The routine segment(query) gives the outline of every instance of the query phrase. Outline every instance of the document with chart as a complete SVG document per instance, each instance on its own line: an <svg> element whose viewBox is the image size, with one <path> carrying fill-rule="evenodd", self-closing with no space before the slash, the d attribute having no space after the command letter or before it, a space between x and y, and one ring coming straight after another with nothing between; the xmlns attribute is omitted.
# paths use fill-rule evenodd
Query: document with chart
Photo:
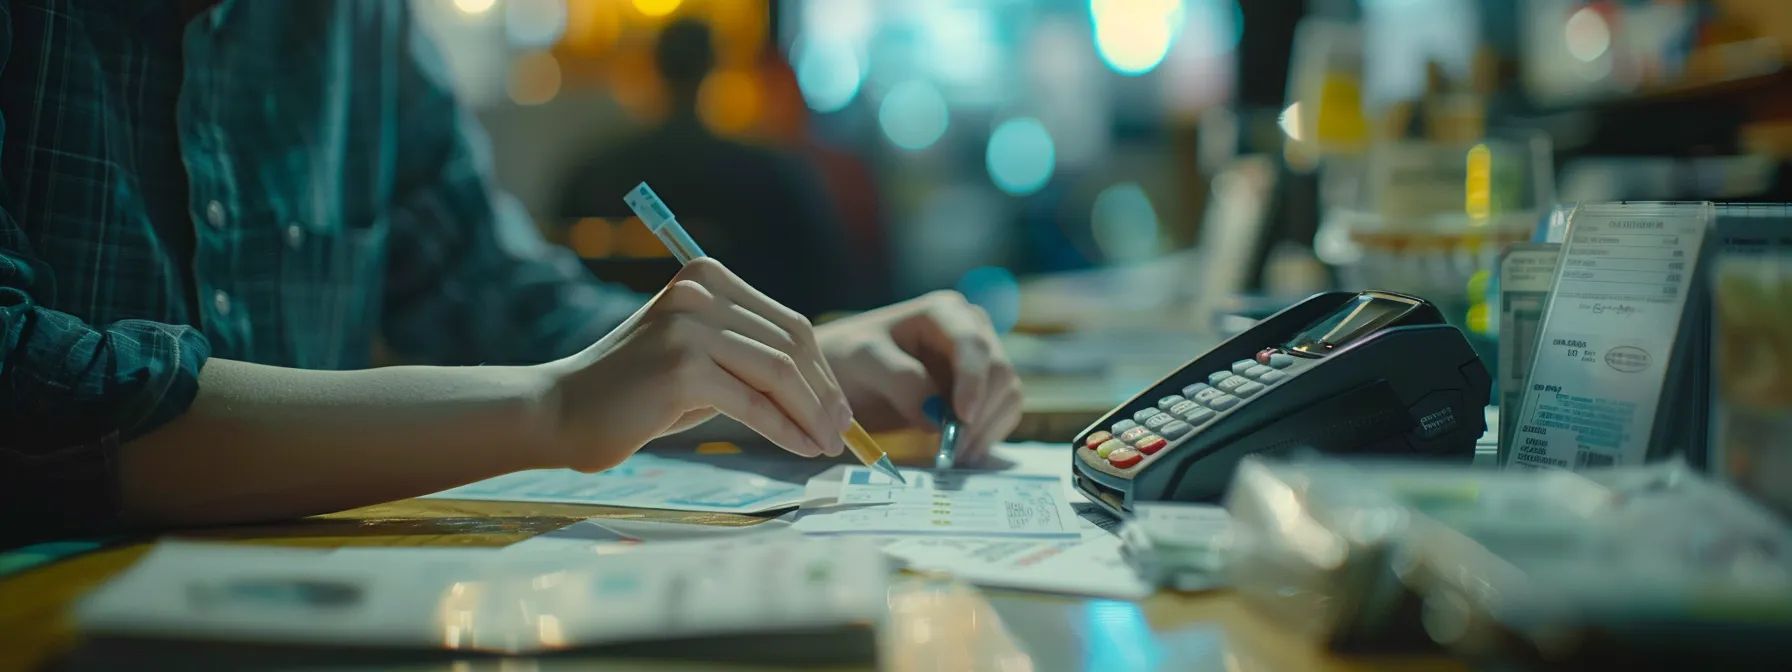
<svg viewBox="0 0 1792 672"><path fill-rule="evenodd" d="M706 512L756 513L794 507L801 502L804 487L757 474L639 452L619 466L600 473L588 474L568 469L523 471L489 479L427 496L431 498L580 504Z"/></svg>
<svg viewBox="0 0 1792 672"><path fill-rule="evenodd" d="M1714 213L1711 203L1641 203L1582 206L1570 221L1557 268L1554 285L1535 346L1519 419L1510 444L1509 467L1572 469L1644 462L1700 255Z"/></svg>
<svg viewBox="0 0 1792 672"><path fill-rule="evenodd" d="M801 511L793 529L809 534L903 534L1072 539L1079 537L1078 518L1070 506L1063 476L988 472L903 470L906 486L867 468L854 467L843 470L836 506Z"/></svg>

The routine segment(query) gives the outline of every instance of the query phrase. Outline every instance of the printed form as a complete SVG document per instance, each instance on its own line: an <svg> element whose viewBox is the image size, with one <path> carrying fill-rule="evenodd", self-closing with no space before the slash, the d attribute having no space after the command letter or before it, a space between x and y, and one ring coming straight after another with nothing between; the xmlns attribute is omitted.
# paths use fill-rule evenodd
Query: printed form
<svg viewBox="0 0 1792 672"><path fill-rule="evenodd" d="M991 537L1078 538L1078 517L1070 506L1063 476L964 471L902 470L910 483L906 486L867 468L854 467L843 470L837 501L840 506L801 512L793 528L807 534L908 534Z"/></svg>
<svg viewBox="0 0 1792 672"><path fill-rule="evenodd" d="M516 472L427 496L432 498L581 504L705 512L756 513L795 507L802 502L804 487L752 473L638 452L616 468L591 475L572 470L537 470Z"/></svg>
<svg viewBox="0 0 1792 672"><path fill-rule="evenodd" d="M1583 207L1570 222L1550 302L1533 355L1532 369L1508 464L1528 468L1576 469L1643 462L1699 255L1712 214L1711 204L1632 204Z"/></svg>

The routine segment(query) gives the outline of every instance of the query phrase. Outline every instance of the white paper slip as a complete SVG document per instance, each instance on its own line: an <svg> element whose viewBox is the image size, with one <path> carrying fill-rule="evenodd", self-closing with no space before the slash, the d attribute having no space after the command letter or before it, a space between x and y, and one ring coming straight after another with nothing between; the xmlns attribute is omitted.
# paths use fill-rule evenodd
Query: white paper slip
<svg viewBox="0 0 1792 672"><path fill-rule="evenodd" d="M1581 206L1570 220L1548 306L1543 318L1519 418L1510 441L1508 466L1569 469L1643 463L1649 448L1662 392L1673 357L1697 263L1712 216L1711 204L1610 204Z"/></svg>
<svg viewBox="0 0 1792 672"><path fill-rule="evenodd" d="M908 569L946 573L979 586L1130 600L1141 599L1153 593L1154 587L1142 579L1122 558L1120 539L1086 521L1078 521L1079 538L1049 540L906 536L887 539L884 552Z"/></svg>
<svg viewBox="0 0 1792 672"><path fill-rule="evenodd" d="M1176 544L1182 546L1206 546L1214 543L1225 535L1231 526L1231 515L1224 507L1206 504L1162 502L1136 504L1132 523L1155 542Z"/></svg>
<svg viewBox="0 0 1792 672"><path fill-rule="evenodd" d="M391 554L336 553L214 544L166 544L79 604L77 620L87 635L338 646L347 645L505 652L530 652L610 643L844 627L881 621L887 611L889 562L867 539L792 539L775 544L680 544L657 554L649 547L620 554L475 554L458 563L448 554L424 554L410 562Z"/></svg>
<svg viewBox="0 0 1792 672"><path fill-rule="evenodd" d="M1063 475L1010 474L997 472L904 470L907 487L867 468L853 467L842 470L834 506L799 511L794 529L807 534L912 534L993 537L1070 538L1078 536L1077 517L1069 504Z"/></svg>
<svg viewBox="0 0 1792 672"><path fill-rule="evenodd" d="M749 472L721 468L705 464L639 453L612 469L591 475L571 470L535 470L512 473L427 496L435 498L580 504L706 512L756 513L794 507L802 501L803 487Z"/></svg>

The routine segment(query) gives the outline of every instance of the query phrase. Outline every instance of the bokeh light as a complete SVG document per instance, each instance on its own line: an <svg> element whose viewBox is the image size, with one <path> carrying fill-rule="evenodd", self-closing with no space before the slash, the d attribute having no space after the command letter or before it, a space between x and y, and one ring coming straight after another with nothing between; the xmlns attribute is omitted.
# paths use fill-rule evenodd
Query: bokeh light
<svg viewBox="0 0 1792 672"><path fill-rule="evenodd" d="M1105 256L1111 261L1124 263L1151 259L1158 252L1160 225L1158 216L1149 198L1140 185L1129 181L1112 185L1102 190L1094 200L1091 218L1092 235Z"/></svg>
<svg viewBox="0 0 1792 672"><path fill-rule="evenodd" d="M986 154L986 166L995 185L1007 194L1019 196L1034 193L1048 182L1055 168L1055 149L1051 135L1036 118L1022 117L1007 120L1000 124L990 136Z"/></svg>
<svg viewBox="0 0 1792 672"><path fill-rule="evenodd" d="M660 17L668 15L677 10L683 0L633 0L633 6L642 14L649 17Z"/></svg>
<svg viewBox="0 0 1792 672"><path fill-rule="evenodd" d="M1110 68L1123 75L1140 75L1155 69L1165 58L1179 33L1179 25L1186 16L1182 0L1090 0L1090 11L1097 51Z"/></svg>
<svg viewBox="0 0 1792 672"><path fill-rule="evenodd" d="M573 50L590 54L602 53L612 48L620 37L622 26L617 4L604 0L574 0L567 5L565 33L562 44Z"/></svg>
<svg viewBox="0 0 1792 672"><path fill-rule="evenodd" d="M810 108L821 113L835 112L847 106L858 94L865 77L856 50L848 43L835 39L799 39L791 49L800 89Z"/></svg>
<svg viewBox="0 0 1792 672"><path fill-rule="evenodd" d="M548 102L555 98L561 89L562 75L559 63L553 55L544 51L538 51L518 57L513 63L507 81L507 90L512 101L519 105L536 105Z"/></svg>
<svg viewBox="0 0 1792 672"><path fill-rule="evenodd" d="M1571 15L1564 25L1564 37L1569 54L1582 61L1590 63L1600 58L1609 50L1612 40L1610 28L1604 16L1594 7L1582 7Z"/></svg>
<svg viewBox="0 0 1792 672"><path fill-rule="evenodd" d="M495 5L495 0L454 0L455 7L462 12L470 15L483 13L490 10Z"/></svg>
<svg viewBox="0 0 1792 672"><path fill-rule="evenodd" d="M613 251L615 235L615 224L606 218L591 217L578 220L570 228L568 235L569 246L581 257L594 259L610 257Z"/></svg>
<svg viewBox="0 0 1792 672"><path fill-rule="evenodd" d="M934 86L922 80L912 80L898 85L886 93L879 109L878 120L885 135L898 147L909 150L921 150L935 143L946 132L949 122L949 112L946 101Z"/></svg>
<svg viewBox="0 0 1792 672"><path fill-rule="evenodd" d="M1020 294L1018 282L1014 275L1003 267L985 266L970 270L961 277L955 288L969 301L984 310L989 316L995 330L998 334L1010 332L1019 321L1020 305Z"/></svg>
<svg viewBox="0 0 1792 672"><path fill-rule="evenodd" d="M525 49L547 48L558 42L565 33L568 21L568 12L565 0L509 0L505 6L505 31L512 46Z"/></svg>
<svg viewBox="0 0 1792 672"><path fill-rule="evenodd" d="M768 29L767 8L762 0L712 0L706 7L707 18L714 31L715 46L720 63L726 67L743 67L754 62L764 47Z"/></svg>
<svg viewBox="0 0 1792 672"><path fill-rule="evenodd" d="M713 132L719 135L738 135L750 129L758 120L761 114L763 98L760 82L752 72L738 70L718 70L708 75L701 84L698 94L698 111L700 120Z"/></svg>

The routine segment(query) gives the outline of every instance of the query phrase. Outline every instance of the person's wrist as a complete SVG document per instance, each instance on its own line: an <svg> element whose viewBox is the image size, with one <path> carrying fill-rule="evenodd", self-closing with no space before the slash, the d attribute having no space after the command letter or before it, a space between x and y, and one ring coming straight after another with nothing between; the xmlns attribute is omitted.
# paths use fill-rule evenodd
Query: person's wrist
<svg viewBox="0 0 1792 672"><path fill-rule="evenodd" d="M560 383L564 376L563 368L555 362L525 367L506 367L496 373L505 380L501 383L511 392L508 403L514 410L511 452L518 458L517 470L566 467L565 426L564 397Z"/></svg>

